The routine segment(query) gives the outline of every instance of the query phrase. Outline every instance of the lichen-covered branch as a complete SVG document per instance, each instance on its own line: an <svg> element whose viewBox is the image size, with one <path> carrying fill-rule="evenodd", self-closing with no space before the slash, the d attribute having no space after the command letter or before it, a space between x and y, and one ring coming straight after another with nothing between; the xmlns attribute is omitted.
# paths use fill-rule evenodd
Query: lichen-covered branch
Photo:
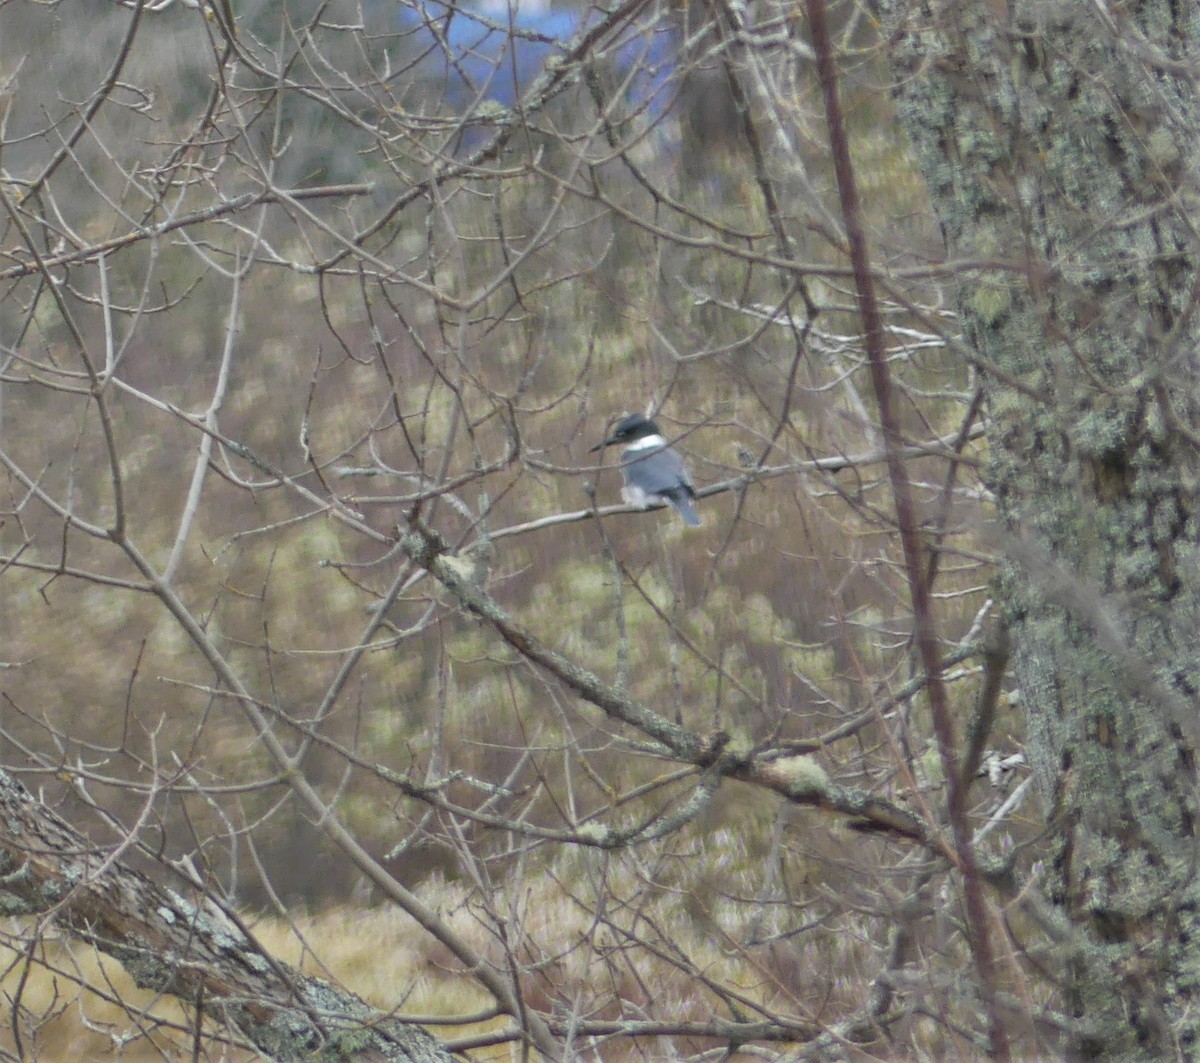
<svg viewBox="0 0 1200 1063"><path fill-rule="evenodd" d="M939 836L937 828L875 793L836 785L815 760L807 756L776 758L756 755L732 742L723 730L702 736L672 721L604 681L594 673L547 646L508 614L478 583L474 566L448 551L447 544L431 530L417 524L401 538L402 550L436 579L465 609L488 623L516 651L612 718L654 739L664 756L690 763L713 774L773 790L790 801L847 816L857 829L872 830L917 841L954 863L952 848Z"/></svg>
<svg viewBox="0 0 1200 1063"><path fill-rule="evenodd" d="M420 1027L389 1017L346 990L294 970L271 957L238 924L201 897L196 903L116 860L112 860L8 774L0 770L0 911L8 915L45 915L64 931L119 961L139 987L164 992L193 1007L200 1006L220 1024L234 1027L268 1059L283 1061L379 1061L383 1063L439 1063L450 1058L444 1047Z"/></svg>

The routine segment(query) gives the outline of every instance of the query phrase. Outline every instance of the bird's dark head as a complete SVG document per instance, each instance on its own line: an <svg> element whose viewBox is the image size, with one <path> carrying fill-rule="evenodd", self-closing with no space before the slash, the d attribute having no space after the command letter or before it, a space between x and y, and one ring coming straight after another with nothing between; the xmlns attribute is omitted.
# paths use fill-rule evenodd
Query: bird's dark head
<svg viewBox="0 0 1200 1063"><path fill-rule="evenodd" d="M634 413L625 417L615 425L608 437L601 442L590 448L589 452L594 452L611 445L631 443L649 436L661 434L656 423L640 413Z"/></svg>

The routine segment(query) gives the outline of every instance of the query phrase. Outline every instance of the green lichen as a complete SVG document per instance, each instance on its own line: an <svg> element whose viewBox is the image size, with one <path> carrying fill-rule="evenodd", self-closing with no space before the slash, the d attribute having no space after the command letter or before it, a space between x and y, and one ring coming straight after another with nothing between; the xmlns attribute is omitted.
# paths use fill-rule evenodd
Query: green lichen
<svg viewBox="0 0 1200 1063"><path fill-rule="evenodd" d="M802 755L779 759L773 766L776 773L782 777L791 797L801 799L822 796L827 792L830 780L824 768L812 756Z"/></svg>
<svg viewBox="0 0 1200 1063"><path fill-rule="evenodd" d="M971 309L983 324L990 326L997 326L1009 311L1012 305L1011 293L1007 286L999 284L981 284L974 288L968 298Z"/></svg>

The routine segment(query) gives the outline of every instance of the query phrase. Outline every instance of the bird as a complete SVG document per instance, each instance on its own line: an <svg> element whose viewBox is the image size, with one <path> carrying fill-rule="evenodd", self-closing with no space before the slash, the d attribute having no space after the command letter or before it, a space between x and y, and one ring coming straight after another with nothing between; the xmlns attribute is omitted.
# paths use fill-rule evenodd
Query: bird
<svg viewBox="0 0 1200 1063"><path fill-rule="evenodd" d="M620 464L624 482L622 496L626 503L644 509L653 503L666 502L674 508L688 526L699 526L702 522L694 506L695 494L693 483L682 457L668 445L656 423L641 413L634 413L625 417L617 423L607 438L589 449L591 453L611 445L624 444Z"/></svg>

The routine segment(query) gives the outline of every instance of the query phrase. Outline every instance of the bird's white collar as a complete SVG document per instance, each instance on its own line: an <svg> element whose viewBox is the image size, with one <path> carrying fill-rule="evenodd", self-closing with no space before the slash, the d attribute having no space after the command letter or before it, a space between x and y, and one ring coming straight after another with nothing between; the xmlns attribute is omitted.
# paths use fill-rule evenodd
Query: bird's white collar
<svg viewBox="0 0 1200 1063"><path fill-rule="evenodd" d="M638 451L650 448L658 448L666 446L666 441L661 435L655 434L646 436L631 443L626 446L626 451Z"/></svg>

